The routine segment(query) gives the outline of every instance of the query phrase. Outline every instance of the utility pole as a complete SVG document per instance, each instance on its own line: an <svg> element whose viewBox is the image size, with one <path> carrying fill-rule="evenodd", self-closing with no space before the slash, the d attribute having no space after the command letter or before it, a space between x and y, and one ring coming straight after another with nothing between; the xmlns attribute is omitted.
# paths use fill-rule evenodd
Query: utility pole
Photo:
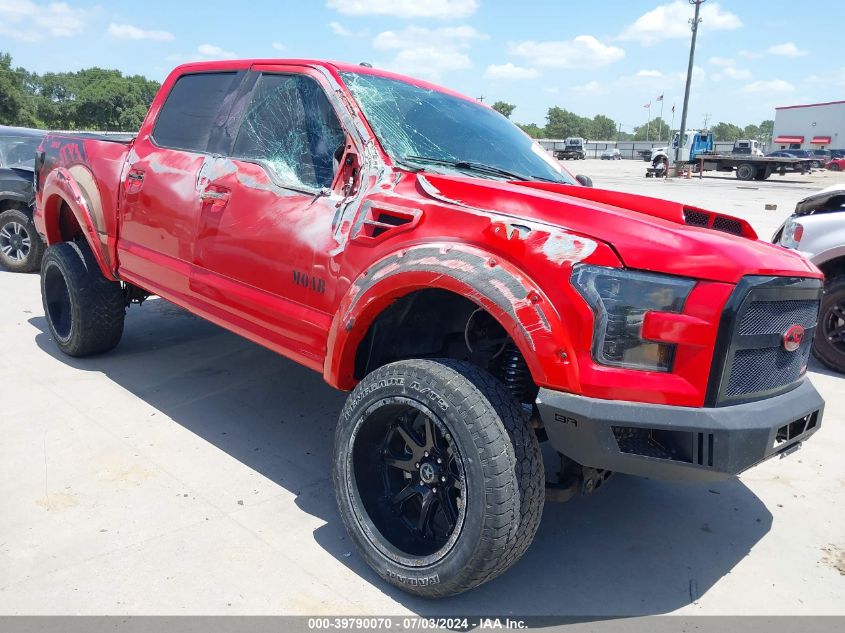
<svg viewBox="0 0 845 633"><path fill-rule="evenodd" d="M482 94L482 96L477 97L477 100L482 103L483 103L485 98Z"/></svg>
<svg viewBox="0 0 845 633"><path fill-rule="evenodd" d="M711 116L712 116L711 113L705 113L703 119L703 129L707 131L708 122Z"/></svg>
<svg viewBox="0 0 845 633"><path fill-rule="evenodd" d="M678 146L675 152L675 164L677 165L681 148L684 144L690 91L694 61L694 57L698 27L701 21L700 17L700 6L706 0L688 0L689 3L695 6L694 18L690 21L691 25L692 34L684 98L680 127Z"/></svg>

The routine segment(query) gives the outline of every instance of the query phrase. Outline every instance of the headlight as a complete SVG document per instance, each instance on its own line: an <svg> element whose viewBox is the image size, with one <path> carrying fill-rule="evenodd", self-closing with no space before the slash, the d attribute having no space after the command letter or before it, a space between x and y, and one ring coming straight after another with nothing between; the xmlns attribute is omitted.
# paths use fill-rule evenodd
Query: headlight
<svg viewBox="0 0 845 633"><path fill-rule="evenodd" d="M798 222L794 219L790 218L784 227L780 240L780 244L786 248L797 249L802 238L804 229L803 225Z"/></svg>
<svg viewBox="0 0 845 633"><path fill-rule="evenodd" d="M680 313L688 296L696 282L691 280L655 274L586 265L581 265L574 268L571 281L593 310L595 319L592 353L595 360L602 364L637 369L660 371L670 371L676 345L649 341L642 338L642 330L645 314L650 311Z"/></svg>

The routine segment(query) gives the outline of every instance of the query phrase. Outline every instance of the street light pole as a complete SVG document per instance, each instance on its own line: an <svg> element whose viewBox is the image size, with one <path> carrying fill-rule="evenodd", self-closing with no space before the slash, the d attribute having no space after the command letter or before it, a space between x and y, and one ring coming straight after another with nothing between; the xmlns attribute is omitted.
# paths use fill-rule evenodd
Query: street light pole
<svg viewBox="0 0 845 633"><path fill-rule="evenodd" d="M695 10L694 17L691 21L692 34L686 82L678 142L675 152L675 164L677 165L681 148L684 144L689 99L694 60L694 56L697 36L698 26L701 21L700 16L700 5L706 0L688 0L690 4L695 5Z"/></svg>

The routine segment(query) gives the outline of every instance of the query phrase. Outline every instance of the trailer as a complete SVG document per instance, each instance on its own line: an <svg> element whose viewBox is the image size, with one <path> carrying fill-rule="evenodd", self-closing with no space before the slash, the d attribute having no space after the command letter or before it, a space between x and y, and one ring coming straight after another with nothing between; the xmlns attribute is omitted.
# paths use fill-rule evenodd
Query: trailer
<svg viewBox="0 0 845 633"><path fill-rule="evenodd" d="M732 152L728 154L714 152L713 133L705 130L688 130L685 135L684 143L679 147L679 133L676 133L669 147L653 149L651 159L652 167L646 171L646 176L652 176L660 163L666 168L674 164L679 172L690 168L702 178L704 171L734 172L737 178L744 181L757 180L767 180L774 172L784 176L787 172L805 174L811 170L813 159L762 156L752 142L747 140L736 141ZM673 161L676 150L678 154L677 162Z"/></svg>
<svg viewBox="0 0 845 633"><path fill-rule="evenodd" d="M784 176L787 172L805 174L811 171L812 160L808 159L779 157L759 156L747 154L718 154L705 152L695 155L695 169L701 178L704 171L734 172L737 179L745 181L756 180L767 180L774 172Z"/></svg>

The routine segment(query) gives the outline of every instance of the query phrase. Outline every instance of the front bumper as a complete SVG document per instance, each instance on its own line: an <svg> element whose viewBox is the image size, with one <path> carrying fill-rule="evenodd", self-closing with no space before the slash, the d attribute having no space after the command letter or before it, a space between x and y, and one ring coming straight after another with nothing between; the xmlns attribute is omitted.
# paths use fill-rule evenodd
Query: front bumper
<svg viewBox="0 0 845 633"><path fill-rule="evenodd" d="M695 408L597 399L541 388L536 402L551 444L559 452L585 466L635 475L666 479L701 480L721 479L735 475L775 455L788 452L817 431L821 422L825 402L806 378L797 388L778 396L739 405L709 408Z"/></svg>

